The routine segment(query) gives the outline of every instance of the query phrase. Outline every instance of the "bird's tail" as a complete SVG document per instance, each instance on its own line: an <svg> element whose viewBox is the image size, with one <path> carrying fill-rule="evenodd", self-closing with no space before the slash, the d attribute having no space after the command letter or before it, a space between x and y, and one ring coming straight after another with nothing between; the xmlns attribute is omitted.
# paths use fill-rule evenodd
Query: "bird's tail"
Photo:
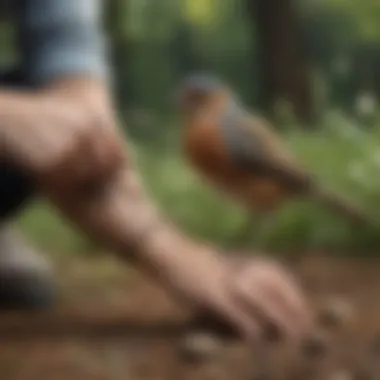
<svg viewBox="0 0 380 380"><path fill-rule="evenodd" d="M368 226L372 226L375 224L375 220L373 216L368 212L359 206L341 196L334 193L328 190L321 188L317 188L312 192L312 196L314 200L323 205L335 213L343 217L348 220L357 225Z"/></svg>

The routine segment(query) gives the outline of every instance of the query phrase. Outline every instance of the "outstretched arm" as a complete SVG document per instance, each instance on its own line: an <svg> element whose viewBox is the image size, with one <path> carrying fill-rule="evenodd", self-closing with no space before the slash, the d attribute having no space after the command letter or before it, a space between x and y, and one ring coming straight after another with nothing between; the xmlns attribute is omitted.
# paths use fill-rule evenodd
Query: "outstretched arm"
<svg viewBox="0 0 380 380"><path fill-rule="evenodd" d="M179 295L179 299L191 301L227 321L246 337L256 337L262 326L261 322L271 322L285 333L296 334L303 330L307 319L302 297L287 272L275 265L257 260L243 265L232 265L212 249L185 236L160 215L143 190L131 157L124 155L105 182L97 181L84 188L76 185L75 181L68 187L69 177L60 171L50 172L56 177L57 181L43 181L41 189L57 208L59 212L90 237L121 256L135 262ZM113 128L117 123L108 92L108 86L101 73L102 64L92 67L90 61L98 62L99 51L91 36L99 34L99 30L93 26L94 14L93 4L98 3L94 0L30 0L30 4L39 9L38 16L34 13L28 16L26 24L37 45L30 53L31 78L44 93L52 94L61 99L83 105L96 120L106 128ZM87 25L86 32L74 39L67 27L68 20L73 33ZM80 153L68 168L74 170L81 158ZM48 8L53 13L47 14ZM77 21L79 14L82 21ZM55 22L51 22L54 14Z"/></svg>
<svg viewBox="0 0 380 380"><path fill-rule="evenodd" d="M108 129L118 129L118 123L112 100L105 39L101 21L102 5L101 0L30 0L22 15L22 31L26 68L31 83L38 89L36 93L60 98L82 106L91 116L94 123L103 124ZM177 261L192 258L193 252L201 248L178 231L168 221L164 221L142 188L139 177L130 157L126 153L124 159L115 174L101 191L94 193L90 183L89 192L74 186L61 186L66 181L63 171L60 179L46 183L42 190L47 194L63 215L92 238L126 258L133 259L144 267L149 268L156 272L159 267L180 265Z"/></svg>

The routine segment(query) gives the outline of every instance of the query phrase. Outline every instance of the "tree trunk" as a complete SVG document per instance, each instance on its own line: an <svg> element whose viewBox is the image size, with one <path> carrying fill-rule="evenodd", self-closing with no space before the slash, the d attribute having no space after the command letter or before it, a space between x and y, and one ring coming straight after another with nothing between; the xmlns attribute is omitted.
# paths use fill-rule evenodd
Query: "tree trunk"
<svg viewBox="0 0 380 380"><path fill-rule="evenodd" d="M303 46L296 14L292 0L247 0L249 12L256 31L259 57L260 97L259 101L262 109L272 115L274 114L274 107L279 100L286 100L291 106L293 114L300 122L310 125L315 119L313 95L308 64Z"/></svg>

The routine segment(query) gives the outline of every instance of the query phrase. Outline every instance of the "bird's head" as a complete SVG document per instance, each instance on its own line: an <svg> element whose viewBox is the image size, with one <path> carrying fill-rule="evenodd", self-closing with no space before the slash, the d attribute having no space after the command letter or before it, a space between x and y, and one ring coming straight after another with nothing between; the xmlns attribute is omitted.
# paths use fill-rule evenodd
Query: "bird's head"
<svg viewBox="0 0 380 380"><path fill-rule="evenodd" d="M219 79L213 75L201 73L197 73L189 76L181 83L176 97L177 103L181 109L189 112L194 111L214 103L228 96L228 91L224 83Z"/></svg>

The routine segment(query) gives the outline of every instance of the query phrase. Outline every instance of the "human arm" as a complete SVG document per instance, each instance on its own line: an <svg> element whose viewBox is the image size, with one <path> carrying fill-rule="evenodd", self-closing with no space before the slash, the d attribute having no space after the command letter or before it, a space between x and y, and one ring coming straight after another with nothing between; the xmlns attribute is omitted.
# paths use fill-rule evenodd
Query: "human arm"
<svg viewBox="0 0 380 380"><path fill-rule="evenodd" d="M38 172L53 172L64 166L73 169L66 176L67 182L75 182L75 177L94 178L108 172L112 172L112 166L121 158L115 159L116 151L120 157L122 149L111 102L104 38L101 26L101 1L71 0L60 2L53 0L28 0L19 12L20 36L24 66L22 70L25 81L31 86L23 89L8 89L0 91L0 135L1 139L0 153L5 159L13 161L34 175Z"/></svg>
<svg viewBox="0 0 380 380"><path fill-rule="evenodd" d="M286 274L275 266L267 264L263 265L257 260L242 268L236 268L209 246L197 242L184 235L160 214L142 188L132 159L128 153L122 153L113 176L106 181L99 181L85 188L80 187L71 173L85 163L84 158L94 157L79 144L71 160L65 156L66 171L52 169L49 159L63 138L69 138L68 129L73 122L58 126L54 121L65 119L76 110L75 115L85 117L95 114L99 121L98 111L101 110L102 129L95 128L91 131L98 137L100 131L113 131L117 124L106 85L99 75L85 75L79 71L64 72L59 69L61 61L54 63L41 73L31 64L31 78L38 88L30 102L36 102L33 107L28 108L28 117L23 119L29 121L33 115L35 127L26 126L17 118L17 134L10 134L21 139L27 131L39 131L44 138L40 146L41 139L36 139L33 145L40 148L31 151L30 139L24 148L33 157L41 153L40 165L49 163L49 170L40 171L36 177L43 192L66 218L74 225L111 251L118 253L120 257L133 262L159 280L181 299L191 301L197 306L208 309L225 319L246 336L252 337L258 332L262 320L271 320L286 332L293 332L295 320L300 327L304 321L302 299ZM280 299L286 305L278 310L272 305ZM46 149L53 146L50 155L46 155ZM261 317L255 312L253 308L261 310ZM47 63L40 59L39 68ZM37 0L40 5L49 0ZM81 125L90 123L76 120ZM37 129L45 123L44 130ZM102 137L99 141L103 144L106 140ZM270 289L270 294L263 298L262 294L267 294ZM83 113L89 107L91 112ZM51 145L53 139L58 145ZM24 154L24 161L30 159ZM16 111L12 116L18 116Z"/></svg>
<svg viewBox="0 0 380 380"><path fill-rule="evenodd" d="M227 324L232 330L247 339L257 339L267 325L273 325L282 336L295 338L307 330L310 319L309 311L302 294L289 272L277 264L261 258L248 258L242 262L236 264L234 258L222 256L215 248L192 239L182 233L156 209L141 186L137 173L129 159L117 178L107 186L80 196L66 193L60 195L55 192L51 199L63 215L95 241L99 243L109 252L116 253L121 258L150 274L173 295L179 300L212 317Z"/></svg>

